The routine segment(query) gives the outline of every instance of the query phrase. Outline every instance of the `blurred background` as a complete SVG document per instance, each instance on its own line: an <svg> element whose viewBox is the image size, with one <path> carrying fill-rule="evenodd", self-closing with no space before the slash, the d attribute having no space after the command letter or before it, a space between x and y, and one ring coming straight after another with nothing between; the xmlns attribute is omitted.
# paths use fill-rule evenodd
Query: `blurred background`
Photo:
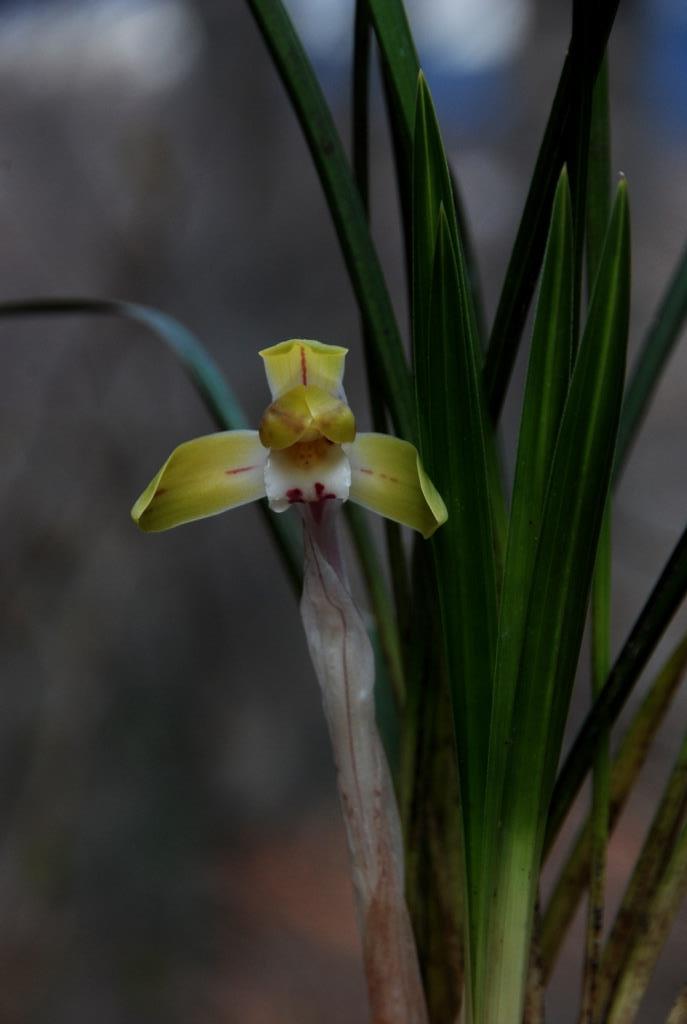
<svg viewBox="0 0 687 1024"><path fill-rule="evenodd" d="M316 686L301 633L297 605L255 507L148 538L129 522L128 508L174 445L213 428L186 378L160 344L131 323L76 319L0 322L1 661L0 712L0 1021L4 1024L211 1024L341 1024L365 1020L364 991L331 761ZM222 366L254 423L268 400L257 349L299 334L350 347L347 387L361 426L369 429L358 318L329 217L302 136L246 5L215 0L85 0L81 2L6 2L0 4L0 296L81 295L124 298L161 307L196 331ZM416 0L408 6L474 232L490 320L569 34L569 3L547 0ZM614 168L629 178L633 218L633 352L640 341L687 236L687 13L681 0L622 0L611 51ZM619 646L684 525L687 494L685 451L687 351L683 345L670 364L620 489L616 518L614 635ZM344 137L349 138L351 0L289 0ZM611 884L617 900L684 727L687 698L680 697L611 845ZM377 82L372 156L374 231L403 323L401 240L388 141ZM683 912L643 1008L642 1021L662 1020L683 980L687 923ZM579 926L553 982L551 1019L572 1023L579 982ZM504 414L504 448L511 462L519 402L516 386ZM579 721L589 698L582 673L573 719Z"/></svg>

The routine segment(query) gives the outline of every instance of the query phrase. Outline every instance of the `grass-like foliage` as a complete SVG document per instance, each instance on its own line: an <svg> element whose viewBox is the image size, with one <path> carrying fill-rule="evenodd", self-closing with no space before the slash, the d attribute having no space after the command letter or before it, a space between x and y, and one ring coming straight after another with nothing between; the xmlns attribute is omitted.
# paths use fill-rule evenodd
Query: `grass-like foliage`
<svg viewBox="0 0 687 1024"><path fill-rule="evenodd" d="M247 0L302 125L333 219L359 308L375 425L416 443L449 517L429 543L407 548L392 524L385 553L375 550L362 512L348 517L369 594L377 661L378 717L393 773L405 836L406 888L431 1024L450 1024L462 1008L466 1024L512 1024L543 1021L543 991L578 905L588 895L589 908L580 992L580 1021L617 1023L635 1021L649 977L687 888L687 755L683 744L614 922L603 928L606 846L687 665L687 641L683 637L647 689L612 759L608 740L620 712L687 591L687 532L682 535L614 662L610 653L612 494L687 311L687 255L676 269L626 384L626 355L630 310L630 201L624 179L612 189L606 49L618 2L573 3L572 35L511 253L490 336L484 331L476 262L428 85L421 70L402 0L357 0L353 70L353 158L350 162L311 65L281 0ZM411 358L407 356L368 223L368 77L373 35L380 61L393 143L412 325ZM134 317L155 330L184 362L220 427L241 427L241 410L198 342L163 314L123 304L38 301L1 306L2 316L104 313ZM520 344L529 351L512 493L505 493L497 443L498 418ZM585 780L593 780L591 808L562 865L548 903L539 906L540 870ZM592 706L561 767L561 748L587 620L592 619ZM289 572L298 581L298 558L285 520L268 516ZM670 1020L684 1020L685 992L677 995ZM531 338L523 337L530 307L534 312ZM379 565L389 556L391 584Z"/></svg>

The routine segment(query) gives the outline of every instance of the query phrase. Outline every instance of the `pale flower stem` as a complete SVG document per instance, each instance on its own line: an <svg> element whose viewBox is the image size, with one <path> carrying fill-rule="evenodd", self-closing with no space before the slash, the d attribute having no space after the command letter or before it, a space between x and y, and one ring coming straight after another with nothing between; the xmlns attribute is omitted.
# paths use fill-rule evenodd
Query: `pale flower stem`
<svg viewBox="0 0 687 1024"><path fill-rule="evenodd" d="M348 841L370 1005L372 1024L427 1024L427 1014L416 949L404 894L403 847L400 820L389 769L375 722L374 693L374 656L367 632L348 589L338 538L338 509L332 505L304 508L304 578L301 612L310 653L320 686L336 764L339 793Z"/></svg>

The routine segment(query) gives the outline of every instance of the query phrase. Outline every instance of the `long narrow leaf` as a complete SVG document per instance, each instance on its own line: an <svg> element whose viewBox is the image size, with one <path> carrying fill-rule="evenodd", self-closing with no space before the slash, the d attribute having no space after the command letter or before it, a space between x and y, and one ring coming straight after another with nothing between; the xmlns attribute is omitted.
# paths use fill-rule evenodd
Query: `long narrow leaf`
<svg viewBox="0 0 687 1024"><path fill-rule="evenodd" d="M595 8L589 36L582 45L573 33L569 53L564 64L541 145L515 242L509 262L493 326L485 364L485 386L492 418L497 419L503 402L541 264L544 250L551 206L560 171L575 149L582 120L573 116L576 107L584 100L585 94L580 89L580 81L594 81L605 49L618 5L618 0L602 0Z"/></svg>
<svg viewBox="0 0 687 1024"><path fill-rule="evenodd" d="M486 411L481 390L477 346L462 255L453 251L447 217L440 208L429 313L428 345L416 351L418 408L421 419L422 456L447 504L449 519L433 540L436 569L451 690L453 718L457 741L468 889L468 920L473 945L477 935L482 820L490 711L489 681L492 675L496 635L496 584L485 444Z"/></svg>
<svg viewBox="0 0 687 1024"><path fill-rule="evenodd" d="M687 593L687 528L685 528L664 569L634 625L615 663L601 694L594 703L578 733L557 780L551 803L544 850L549 850L590 768L599 738L616 720L655 647Z"/></svg>
<svg viewBox="0 0 687 1024"><path fill-rule="evenodd" d="M221 429L236 429L245 426L247 420L220 370L195 336L185 327L172 317L155 309L137 304L115 300L66 298L62 299L29 299L0 303L0 318L15 318L28 316L81 315L117 316L138 322L154 333L176 355L197 389L216 425ZM274 539L296 592L300 592L302 572L300 555L295 530L285 519L269 512L263 501L261 506L266 523Z"/></svg>
<svg viewBox="0 0 687 1024"><path fill-rule="evenodd" d="M389 107L395 146L398 177L405 222L412 213L410 199L405 193L409 188L413 146L417 86L420 63L402 0L359 0L367 4L373 22L385 73L384 77L390 99ZM453 195L451 205L455 210L457 228L461 241L479 337L484 338L483 321L483 306L476 257L459 189L455 180L451 175L450 182ZM404 223L407 238L412 235L409 224ZM445 204L450 223L449 204Z"/></svg>
<svg viewBox="0 0 687 1024"><path fill-rule="evenodd" d="M413 222L412 233L412 317L414 364L419 418L431 419L431 389L427 380L418 380L417 375L427 372L428 365L425 353L432 344L429 306L439 211L443 209L451 247L458 256L461 292L460 316L478 368L481 358L475 308L469 284L461 237L456 220L452 182L437 118L424 74L418 76L413 152L412 195ZM492 543L495 554L493 561L496 578L500 581L507 529L506 512L495 436L481 410L483 406L482 387L479 381L474 401L478 402L474 412L475 421L480 423L480 442L485 448L487 483L491 513Z"/></svg>
<svg viewBox="0 0 687 1024"><path fill-rule="evenodd" d="M523 407L512 501L505 570L499 617L497 653L493 688L494 698L490 728L488 773L485 798L483 863L486 878L491 876L499 856L502 805L513 723L513 711L533 567L541 528L544 499L570 379L572 357L573 253L572 217L567 175L564 170L557 189L539 293ZM482 959L482 969L488 970L488 964Z"/></svg>
<svg viewBox="0 0 687 1024"><path fill-rule="evenodd" d="M673 916L678 911L682 893L687 893L687 826L683 823L687 812L687 735L684 740L638 859L604 951L602 966L600 995L603 1007L603 1020L626 1024L632 1021ZM666 886L672 895L666 904Z"/></svg>
<svg viewBox="0 0 687 1024"><path fill-rule="evenodd" d="M623 737L612 765L609 814L609 831L613 832L636 780L646 760L650 746L670 706L687 667L687 634L681 640L662 667ZM562 945L589 880L592 828L589 815L579 832L571 852L562 868L543 916L541 939L542 968L545 979L549 978Z"/></svg>
<svg viewBox="0 0 687 1024"><path fill-rule="evenodd" d="M543 511L520 663L506 788L504 792L501 839L485 963L489 964L479 996L478 1024L490 1024L518 1017L522 1014L529 943L546 818L581 641L603 509L609 482L622 393L629 313L629 220L625 182L620 185L585 329L564 410Z"/></svg>
<svg viewBox="0 0 687 1024"><path fill-rule="evenodd" d="M372 242L362 202L332 117L308 59L281 0L247 0L286 87L305 135L327 199L356 296L368 330L386 402L398 433L408 440L414 441L416 429L411 382L395 317L375 248Z"/></svg>
<svg viewBox="0 0 687 1024"><path fill-rule="evenodd" d="M638 429L641 425L657 383L678 339L687 315L687 251L686 247L659 306L649 331L634 364L623 405L614 470L616 479L620 476Z"/></svg>
<svg viewBox="0 0 687 1024"><path fill-rule="evenodd" d="M591 825L591 857L582 994L581 1024L595 1024L598 1020L598 973L605 904L606 858L609 824L610 773L610 754L609 735L600 736L593 767ZM586 206L586 242L587 264L590 294L599 269L603 245L611 210L609 99L608 92L608 60L605 56L598 74L592 97ZM604 513L592 584L591 605L591 695L593 701L600 694L611 667L611 563L612 553L611 500L609 496Z"/></svg>

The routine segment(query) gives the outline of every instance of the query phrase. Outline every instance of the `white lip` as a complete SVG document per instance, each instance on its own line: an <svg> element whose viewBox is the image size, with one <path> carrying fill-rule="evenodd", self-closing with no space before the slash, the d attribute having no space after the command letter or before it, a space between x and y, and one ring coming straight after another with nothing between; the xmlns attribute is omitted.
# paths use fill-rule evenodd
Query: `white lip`
<svg viewBox="0 0 687 1024"><path fill-rule="evenodd" d="M324 456L319 458L310 466L304 466L295 461L289 449L278 451L270 451L264 469L265 488L270 507L274 512L283 512L292 504L330 500L347 501L349 494L351 479L351 470L349 461L340 445L329 445Z"/></svg>

